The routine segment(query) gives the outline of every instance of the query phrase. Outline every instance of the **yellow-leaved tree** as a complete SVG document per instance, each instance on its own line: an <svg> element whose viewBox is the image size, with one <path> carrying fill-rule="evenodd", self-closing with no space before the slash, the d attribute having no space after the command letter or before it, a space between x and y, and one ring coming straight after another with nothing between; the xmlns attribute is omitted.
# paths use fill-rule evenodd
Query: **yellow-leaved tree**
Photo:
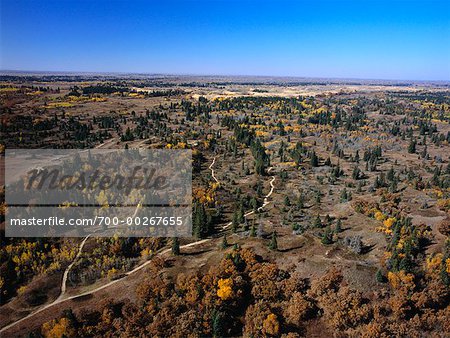
<svg viewBox="0 0 450 338"><path fill-rule="evenodd" d="M231 278L227 278L223 279L219 279L218 281L218 285L217 296L223 300L226 300L231 298L233 294L233 289L232 291L233 283L233 282Z"/></svg>
<svg viewBox="0 0 450 338"><path fill-rule="evenodd" d="M43 324L41 331L44 337L49 338L76 337L75 331L70 322L69 318L62 318L58 320L52 320Z"/></svg>
<svg viewBox="0 0 450 338"><path fill-rule="evenodd" d="M279 334L280 326L278 319L276 315L272 313L270 313L263 322L263 333L270 336L275 336Z"/></svg>

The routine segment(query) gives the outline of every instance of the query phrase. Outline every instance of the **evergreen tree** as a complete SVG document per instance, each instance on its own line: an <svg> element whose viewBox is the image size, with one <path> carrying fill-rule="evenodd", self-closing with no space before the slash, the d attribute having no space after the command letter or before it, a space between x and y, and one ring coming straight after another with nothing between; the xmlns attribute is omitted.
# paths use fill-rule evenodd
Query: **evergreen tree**
<svg viewBox="0 0 450 338"><path fill-rule="evenodd" d="M221 246L222 249L226 249L228 247L228 243L226 235L224 235Z"/></svg>
<svg viewBox="0 0 450 338"><path fill-rule="evenodd" d="M215 310L214 311L211 317L212 319L212 326L211 324L212 329L212 333L214 338L218 338L223 336L225 332L224 319L224 314L219 311Z"/></svg>
<svg viewBox="0 0 450 338"><path fill-rule="evenodd" d="M348 193L346 189L345 187L340 196L340 201L343 202L347 202L349 199Z"/></svg>
<svg viewBox="0 0 450 338"><path fill-rule="evenodd" d="M244 210L242 203L241 203L238 210L238 223L240 224L244 222L245 221Z"/></svg>
<svg viewBox="0 0 450 338"><path fill-rule="evenodd" d="M376 275L376 281L379 283L385 283L386 281L386 277L385 277L380 269L378 269Z"/></svg>
<svg viewBox="0 0 450 338"><path fill-rule="evenodd" d="M273 230L271 240L269 244L269 249L272 250L278 250L277 238L277 234L275 230L274 232Z"/></svg>
<svg viewBox="0 0 450 338"><path fill-rule="evenodd" d="M337 221L335 228L335 232L336 234L342 232L342 222L340 218Z"/></svg>
<svg viewBox="0 0 450 338"><path fill-rule="evenodd" d="M290 206L291 204L290 205L290 200L288 196L285 196L284 201L285 206Z"/></svg>
<svg viewBox="0 0 450 338"><path fill-rule="evenodd" d="M207 214L204 205L201 203L197 202L194 204L193 217L193 228L194 236L198 238L202 238L209 234L210 218Z"/></svg>
<svg viewBox="0 0 450 338"><path fill-rule="evenodd" d="M318 167L319 165L319 160L314 150L312 150L310 156L310 163L312 167Z"/></svg>
<svg viewBox="0 0 450 338"><path fill-rule="evenodd" d="M301 209L305 208L304 207L304 201L305 199L303 193L300 193L300 194L297 201L297 207Z"/></svg>
<svg viewBox="0 0 450 338"><path fill-rule="evenodd" d="M355 181L356 180L360 179L361 175L361 171L360 170L358 167L355 167L352 173L352 177Z"/></svg>
<svg viewBox="0 0 450 338"><path fill-rule="evenodd" d="M393 168L392 165L386 176L387 180L392 181L395 179L395 173Z"/></svg>
<svg viewBox="0 0 450 338"><path fill-rule="evenodd" d="M256 212L258 207L258 205L257 201L255 197L252 197L250 201L250 205L252 208L254 212Z"/></svg>
<svg viewBox="0 0 450 338"><path fill-rule="evenodd" d="M256 230L255 223L253 222L250 232L250 236L252 237L256 237Z"/></svg>
<svg viewBox="0 0 450 338"><path fill-rule="evenodd" d="M410 256L409 255L405 255L401 260L399 265L399 269L402 270L403 270L408 273L409 271L410 273L413 267L413 264Z"/></svg>
<svg viewBox="0 0 450 338"><path fill-rule="evenodd" d="M327 226L322 236L321 242L326 245L331 244L332 244L332 234L330 226Z"/></svg>
<svg viewBox="0 0 450 338"><path fill-rule="evenodd" d="M247 231L249 230L249 226L248 223L247 218L244 217L244 220L242 229L243 231Z"/></svg>
<svg viewBox="0 0 450 338"><path fill-rule="evenodd" d="M172 254L176 256L178 256L180 253L180 246L178 237L174 237L172 240Z"/></svg>
<svg viewBox="0 0 450 338"><path fill-rule="evenodd" d="M321 192L319 191L317 191L315 195L315 200L316 204L320 204L321 202Z"/></svg>
<svg viewBox="0 0 450 338"><path fill-rule="evenodd" d="M322 228L323 225L322 224L320 217L320 215L318 214L314 222L314 227L317 228Z"/></svg>
<svg viewBox="0 0 450 338"><path fill-rule="evenodd" d="M408 147L408 153L412 153L411 154L416 152L416 141L415 139L411 139L411 140Z"/></svg>

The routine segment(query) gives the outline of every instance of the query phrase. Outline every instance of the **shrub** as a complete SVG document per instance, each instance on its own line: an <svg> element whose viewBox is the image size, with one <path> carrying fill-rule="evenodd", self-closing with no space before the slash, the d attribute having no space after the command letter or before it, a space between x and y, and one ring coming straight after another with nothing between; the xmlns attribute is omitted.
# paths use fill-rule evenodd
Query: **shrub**
<svg viewBox="0 0 450 338"><path fill-rule="evenodd" d="M345 237L343 242L345 246L346 246L352 251L357 254L361 254L363 249L362 238L362 237L358 235L356 236L347 236Z"/></svg>

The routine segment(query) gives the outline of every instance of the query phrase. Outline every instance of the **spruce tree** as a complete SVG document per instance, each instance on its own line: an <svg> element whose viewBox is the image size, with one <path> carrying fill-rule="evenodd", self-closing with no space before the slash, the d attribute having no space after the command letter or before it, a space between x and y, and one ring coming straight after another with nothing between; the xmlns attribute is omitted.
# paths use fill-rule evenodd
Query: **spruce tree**
<svg viewBox="0 0 450 338"><path fill-rule="evenodd" d="M178 256L180 253L180 246L178 237L174 237L172 240L172 254L176 256Z"/></svg>
<svg viewBox="0 0 450 338"><path fill-rule="evenodd" d="M214 311L211 317L212 323L211 327L212 329L213 337L215 338L222 337L224 334L225 330L224 320L224 316L220 311L214 310Z"/></svg>
<svg viewBox="0 0 450 338"><path fill-rule="evenodd" d="M310 158L310 162L312 167L318 167L319 163L319 160L314 150L311 153Z"/></svg>
<svg viewBox="0 0 450 338"><path fill-rule="evenodd" d="M301 209L305 208L304 207L304 197L303 193L300 193L300 194L297 201L297 207Z"/></svg>
<svg viewBox="0 0 450 338"><path fill-rule="evenodd" d="M233 233L236 233L237 232L238 220L239 217L237 212L236 210L233 214L232 225L232 229Z"/></svg>
<svg viewBox="0 0 450 338"><path fill-rule="evenodd" d="M290 206L291 205L290 200L288 196L285 196L284 201L285 206Z"/></svg>
<svg viewBox="0 0 450 338"><path fill-rule="evenodd" d="M411 139L410 143L408 147L408 153L411 153L412 154L416 152L416 143L415 139Z"/></svg>
<svg viewBox="0 0 450 338"><path fill-rule="evenodd" d="M228 247L228 243L226 235L224 235L221 246L222 249L226 249Z"/></svg>
<svg viewBox="0 0 450 338"><path fill-rule="evenodd" d="M323 233L321 242L326 245L331 244L332 244L332 234L330 226L327 226L324 233Z"/></svg>
<svg viewBox="0 0 450 338"><path fill-rule="evenodd" d="M376 277L376 281L379 283L385 283L386 281L386 279L381 270L379 270L381 269L377 270Z"/></svg>
<svg viewBox="0 0 450 338"><path fill-rule="evenodd" d="M269 249L272 250L278 250L277 238L277 234L276 231L273 231L272 233L271 240L269 244Z"/></svg>
<svg viewBox="0 0 450 338"><path fill-rule="evenodd" d="M314 227L317 228L322 228L322 221L321 223L320 215L318 214L314 222Z"/></svg>
<svg viewBox="0 0 450 338"><path fill-rule="evenodd" d="M336 234L342 232L342 222L340 218L337 221L335 229L335 232Z"/></svg>
<svg viewBox="0 0 450 338"><path fill-rule="evenodd" d="M347 202L349 200L348 193L346 188L345 187L340 196L340 201L343 202Z"/></svg>
<svg viewBox="0 0 450 338"><path fill-rule="evenodd" d="M256 228L254 222L253 222L250 232L250 236L252 237L256 237Z"/></svg>

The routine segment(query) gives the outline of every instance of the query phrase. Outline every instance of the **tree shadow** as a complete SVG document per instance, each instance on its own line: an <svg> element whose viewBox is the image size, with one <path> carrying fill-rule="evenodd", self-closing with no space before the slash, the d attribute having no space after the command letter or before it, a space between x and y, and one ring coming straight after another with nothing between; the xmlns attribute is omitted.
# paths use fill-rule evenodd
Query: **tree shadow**
<svg viewBox="0 0 450 338"><path fill-rule="evenodd" d="M73 298L72 300L77 302L80 301L85 301L90 299L94 297L93 296L92 294L86 294L88 295L83 295Z"/></svg>
<svg viewBox="0 0 450 338"><path fill-rule="evenodd" d="M374 244L370 245L364 245L361 251L361 254L366 254L370 252L374 249L376 245Z"/></svg>
<svg viewBox="0 0 450 338"><path fill-rule="evenodd" d="M284 253L292 251L298 249L302 248L304 245L302 244L300 245L288 248L280 249L278 249L279 252Z"/></svg>
<svg viewBox="0 0 450 338"><path fill-rule="evenodd" d="M182 256L187 256L187 257L191 256L195 256L203 254L207 252L210 252L214 250L210 249L203 249L205 250L201 250L193 252L187 252L189 253L184 252L183 254L183 252L179 255Z"/></svg>

